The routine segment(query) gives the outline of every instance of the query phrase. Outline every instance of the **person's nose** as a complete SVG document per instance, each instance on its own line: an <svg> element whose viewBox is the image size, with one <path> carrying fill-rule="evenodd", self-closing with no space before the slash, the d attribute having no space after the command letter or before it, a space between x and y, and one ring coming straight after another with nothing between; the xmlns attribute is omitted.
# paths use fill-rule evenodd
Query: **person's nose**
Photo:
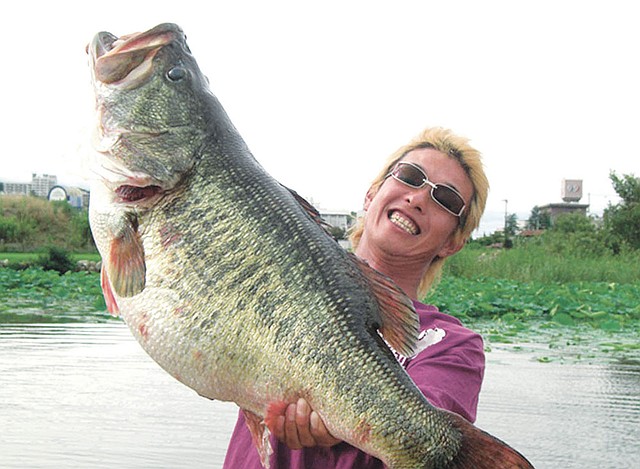
<svg viewBox="0 0 640 469"><path fill-rule="evenodd" d="M420 213L425 213L430 200L429 189L428 187L424 187L419 189L413 189L407 192L405 199L409 206Z"/></svg>

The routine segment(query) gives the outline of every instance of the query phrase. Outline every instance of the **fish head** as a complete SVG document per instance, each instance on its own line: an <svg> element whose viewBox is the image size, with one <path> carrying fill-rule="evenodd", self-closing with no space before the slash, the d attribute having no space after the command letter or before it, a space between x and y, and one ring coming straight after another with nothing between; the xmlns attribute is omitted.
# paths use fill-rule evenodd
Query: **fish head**
<svg viewBox="0 0 640 469"><path fill-rule="evenodd" d="M97 118L93 144L96 151L92 165L94 179L107 186L111 196L111 202L140 206L149 205L160 196L176 187L195 165L204 140L211 135L205 116L212 114L202 107L211 105L211 99L204 99L203 94L210 94L207 78L202 74L186 42L186 36L176 24L165 23L144 32L119 37L107 32L97 33L87 48L89 58Z"/></svg>
<svg viewBox="0 0 640 469"><path fill-rule="evenodd" d="M202 74L188 47L184 33L177 25L168 23L159 25L145 32L118 37L108 32L97 33L87 48L95 97L96 121L93 144L95 151L91 164L91 193L89 216L93 237L103 259L103 287L106 297L115 298L112 291L121 297L132 296L142 291L145 286L146 256L142 230L142 215L160 206L159 202L182 194L202 154L202 149L223 132L215 126L224 126L228 119L209 90L207 78Z"/></svg>

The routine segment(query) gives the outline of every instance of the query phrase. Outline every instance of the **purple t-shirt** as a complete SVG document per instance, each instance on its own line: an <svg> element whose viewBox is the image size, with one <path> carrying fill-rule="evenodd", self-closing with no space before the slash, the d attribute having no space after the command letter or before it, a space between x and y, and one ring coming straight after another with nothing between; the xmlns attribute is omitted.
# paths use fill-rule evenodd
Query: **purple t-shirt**
<svg viewBox="0 0 640 469"><path fill-rule="evenodd" d="M421 333L418 345L418 352L411 360L396 353L398 360L428 400L435 406L457 413L471 422L475 421L479 394L484 372L484 355L482 338L477 334L463 327L458 319L438 311L437 307L413 301L419 317ZM354 469L381 469L385 467L381 461L344 442L328 448L318 447L291 450L272 435L270 439L273 450L269 465L273 469L291 468L298 469ZM224 469L262 469L260 459L241 411L228 447Z"/></svg>

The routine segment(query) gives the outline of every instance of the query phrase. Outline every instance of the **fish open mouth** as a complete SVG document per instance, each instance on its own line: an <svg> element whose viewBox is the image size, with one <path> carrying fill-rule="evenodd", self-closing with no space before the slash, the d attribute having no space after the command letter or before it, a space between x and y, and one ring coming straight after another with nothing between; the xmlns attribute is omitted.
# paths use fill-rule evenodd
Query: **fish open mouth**
<svg viewBox="0 0 640 469"><path fill-rule="evenodd" d="M144 172L134 171L128 169L120 164L115 160L108 158L101 158L100 163L93 165L92 170L96 178L102 181L104 186L112 196L112 201L116 203L143 206L151 204L158 198L164 194L171 185L164 182Z"/></svg>
<svg viewBox="0 0 640 469"><path fill-rule="evenodd" d="M150 199L162 192L162 187L155 185L151 185L142 187L129 185L120 185L115 190L115 194L117 195L121 202L130 203L139 202Z"/></svg>
<svg viewBox="0 0 640 469"><path fill-rule="evenodd" d="M182 30L174 24L166 23L157 26L146 32L126 35L119 38L108 32L101 32L96 35L91 43L87 48L87 52L91 56L95 79L105 84L117 84L123 82L127 84L137 83L147 77L152 72L152 60L161 48L183 36Z"/></svg>

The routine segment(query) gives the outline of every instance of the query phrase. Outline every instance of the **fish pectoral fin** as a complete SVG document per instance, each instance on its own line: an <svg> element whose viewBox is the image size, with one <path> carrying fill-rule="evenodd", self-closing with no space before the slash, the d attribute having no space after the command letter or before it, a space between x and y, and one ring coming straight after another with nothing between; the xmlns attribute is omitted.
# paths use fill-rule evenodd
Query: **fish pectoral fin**
<svg viewBox="0 0 640 469"><path fill-rule="evenodd" d="M103 265L101 269L101 286L107 309L113 316L119 316L119 308L116 300L107 274L104 265Z"/></svg>
<svg viewBox="0 0 640 469"><path fill-rule="evenodd" d="M145 287L146 279L146 268L144 250L137 228L137 223L126 223L119 236L115 238L111 241L109 256L107 262L107 272L110 283L117 294L122 297L130 297L142 292Z"/></svg>
<svg viewBox="0 0 640 469"><path fill-rule="evenodd" d="M269 441L269 431L263 419L254 413L244 409L242 409L246 424L252 437L253 442L259 454L262 465L268 469L269 467L269 460L270 456L273 452Z"/></svg>
<svg viewBox="0 0 640 469"><path fill-rule="evenodd" d="M411 299L388 277L371 267L364 261L350 253L360 269L368 279L381 310L380 325L379 330L386 342L398 352L407 357L415 355L419 331L419 320Z"/></svg>

